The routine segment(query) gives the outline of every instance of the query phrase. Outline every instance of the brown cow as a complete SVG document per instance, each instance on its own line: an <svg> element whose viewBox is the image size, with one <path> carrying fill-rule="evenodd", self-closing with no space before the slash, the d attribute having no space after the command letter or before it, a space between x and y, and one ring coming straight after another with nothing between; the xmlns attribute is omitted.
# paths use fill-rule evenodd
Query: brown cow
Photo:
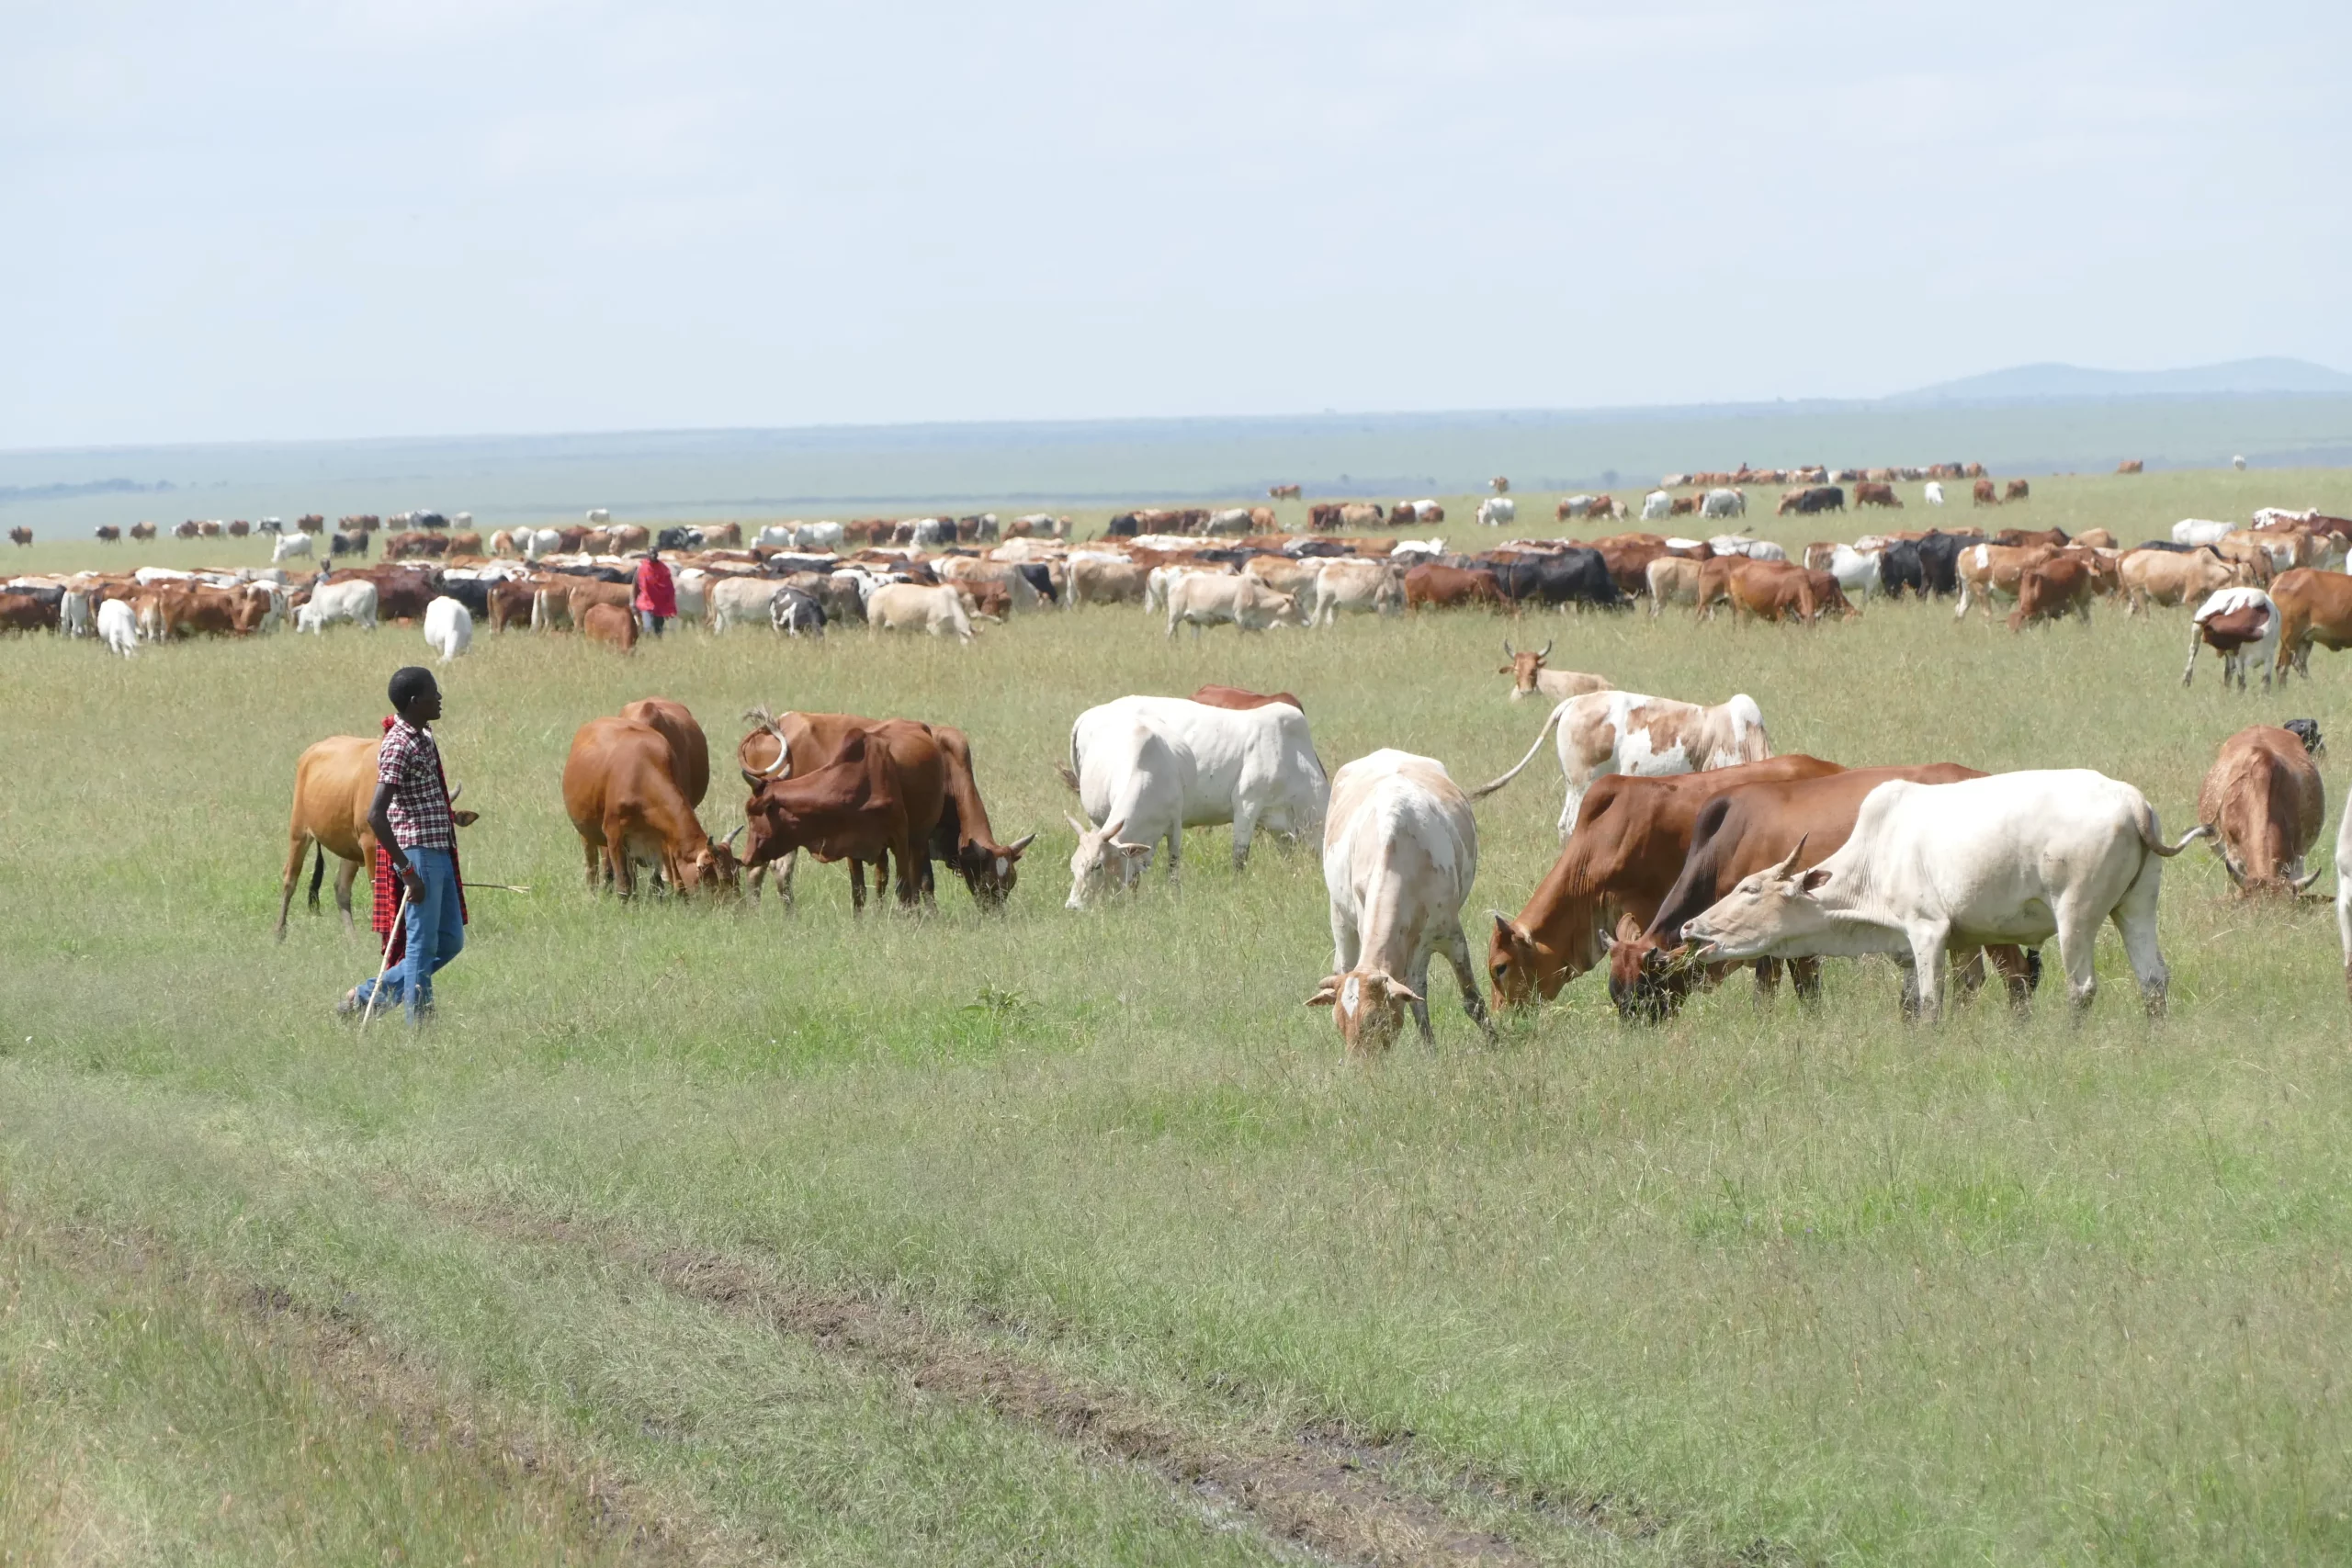
<svg viewBox="0 0 2352 1568"><path fill-rule="evenodd" d="M938 825L932 836L932 854L947 862L964 880L978 907L984 911L1001 911L1016 884L1020 858L1038 835L1033 831L1006 845L998 841L978 786L968 739L959 728L934 725L931 729L945 762L945 797Z"/></svg>
<svg viewBox="0 0 2352 1568"><path fill-rule="evenodd" d="M2005 503L2027 501L2030 497L2030 486L2028 481L2022 479L2016 479L2007 481L2003 498Z"/></svg>
<svg viewBox="0 0 2352 1568"><path fill-rule="evenodd" d="M637 619L632 611L623 606L608 604L595 604L589 606L576 623L588 639L607 645L622 654L633 653L639 636Z"/></svg>
<svg viewBox="0 0 2352 1568"><path fill-rule="evenodd" d="M2000 504L1995 482L1988 479L1978 479L1974 483L1973 492L1973 504L1980 507Z"/></svg>
<svg viewBox="0 0 2352 1568"><path fill-rule="evenodd" d="M1998 530L1990 536L1989 543L2007 547L2029 547L2038 546L2064 547L2070 544L2070 537L2062 526L2041 530L2009 529Z"/></svg>
<svg viewBox="0 0 2352 1568"><path fill-rule="evenodd" d="M2026 626L2060 618L2072 611L2087 626L2090 620L2091 602L2098 585L2098 576L2084 555L2067 550L2028 568L2018 578L2017 605L2006 621L2012 633L2022 630Z"/></svg>
<svg viewBox="0 0 2352 1568"><path fill-rule="evenodd" d="M1548 669L1544 666L1555 639L1548 639L1543 650L1532 653L1516 650L1507 637L1503 643L1507 662L1496 671L1513 675L1512 701L1538 693L1553 703L1593 692L1614 689L1612 682L1594 674Z"/></svg>
<svg viewBox="0 0 2352 1568"><path fill-rule="evenodd" d="M352 889L358 872L373 863L376 840L368 820L378 782L377 760L381 738L330 737L306 749L298 761L289 829L289 851L284 871L280 918L275 929L276 939L283 942L305 852L318 848L307 897L310 913L319 914L325 858L330 852L339 860L334 897L346 934L353 931ZM453 824L463 829L480 819L474 811L452 809ZM449 792L453 807L464 786L461 782Z"/></svg>
<svg viewBox="0 0 2352 1568"><path fill-rule="evenodd" d="M1495 910L1488 964L1497 1011L1553 998L1565 984L1600 963L1610 929L1630 925L1629 935L1647 926L1682 867L1700 807L1717 795L1748 783L1838 773L1838 764L1792 754L1702 773L1649 779L1611 773L1595 780L1583 799L1574 830L1516 920Z"/></svg>
<svg viewBox="0 0 2352 1568"><path fill-rule="evenodd" d="M1823 610L1830 607L1822 592L1823 585L1838 592L1835 606L1851 611L1833 578L1786 561L1761 561L1736 556L1724 556L1701 563L1698 596L1701 615L1711 617L1713 604L1725 601L1733 606L1735 622L1750 616L1778 623L1792 616L1810 626Z"/></svg>
<svg viewBox="0 0 2352 1568"><path fill-rule="evenodd" d="M1303 704L1289 692L1263 694L1227 685L1204 684L1193 694L1190 700L1210 706L1246 711L1278 703L1286 704L1303 712Z"/></svg>
<svg viewBox="0 0 2352 1568"><path fill-rule="evenodd" d="M1431 562L1414 567L1404 575L1404 588L1408 610L1459 607L1483 604L1499 609L1504 604L1497 577L1489 570L1459 569Z"/></svg>
<svg viewBox="0 0 2352 1568"><path fill-rule="evenodd" d="M635 525L615 525L608 530L608 545L612 553L624 555L645 550L650 536L646 526Z"/></svg>
<svg viewBox="0 0 2352 1568"><path fill-rule="evenodd" d="M709 781L709 750L706 734L688 708L667 699L654 697L634 701L620 709L619 718L646 725L661 732L671 747L673 779L690 808L699 808L707 792Z"/></svg>
<svg viewBox="0 0 2352 1568"><path fill-rule="evenodd" d="M526 627L530 625L537 584L528 581L507 580L491 582L487 592L489 626L493 633L502 632L511 626L520 625Z"/></svg>
<svg viewBox="0 0 2352 1568"><path fill-rule="evenodd" d="M1295 483L1269 485L1268 494L1271 499L1278 500L1288 499L1295 500L1300 498L1302 493L1302 486Z"/></svg>
<svg viewBox="0 0 2352 1568"><path fill-rule="evenodd" d="M767 782L787 778L809 780L837 758L854 737L873 737L889 770L888 794L912 835L922 863L899 871L900 886L916 885L926 903L933 901L934 886L930 854L948 802L950 763L932 726L905 719L877 720L853 715L788 711L776 717L761 706L742 716L755 726L737 746L739 771L756 795ZM798 845L794 843L753 863L752 890L756 898L768 860L785 860L775 880L785 908L791 909ZM875 863L876 893L890 876L890 865L877 855L848 856L854 910L865 908L865 865ZM817 858L828 862L845 857L818 846ZM763 841L755 828L752 847Z"/></svg>
<svg viewBox="0 0 2352 1568"><path fill-rule="evenodd" d="M861 728L852 731L823 764L796 776L788 746L775 761L775 773L753 779L754 793L744 808L751 831L746 863L754 869L806 847L821 859L847 859L852 864L856 907L863 910L863 863L897 864L896 890L900 908L914 908L925 894L916 865L928 869L929 858L917 851L929 838L912 823L889 741L883 735Z"/></svg>
<svg viewBox="0 0 2352 1568"><path fill-rule="evenodd" d="M29 547L34 541L34 532L28 527L18 526L9 529L9 538L12 543L20 547Z"/></svg>
<svg viewBox="0 0 2352 1568"><path fill-rule="evenodd" d="M2127 614L2145 614L2150 604L2175 605L2193 602L2199 603L2213 591L2231 585L2252 585L2252 572L2241 564L2229 561L2210 548L2188 551L2143 548L2127 551L2116 560L2115 569L2127 600Z"/></svg>
<svg viewBox="0 0 2352 1568"><path fill-rule="evenodd" d="M451 557L467 556L480 556L483 554L483 536L479 532L465 532L452 535L447 539L447 554Z"/></svg>
<svg viewBox="0 0 2352 1568"><path fill-rule="evenodd" d="M444 536L427 531L412 531L392 536L384 542L382 558L389 560L443 556L449 543Z"/></svg>
<svg viewBox="0 0 2352 1568"><path fill-rule="evenodd" d="M1994 595L2014 598L2023 572L2057 553L2051 546L2015 547L1984 544L1962 547L1955 557L1955 570L1960 588L1953 618L1963 618L1972 603L1980 606L1988 621L1992 617Z"/></svg>
<svg viewBox="0 0 2352 1568"><path fill-rule="evenodd" d="M130 536L132 539L140 541L153 541L156 536L156 525L151 522L141 522L130 526Z"/></svg>
<svg viewBox="0 0 2352 1568"><path fill-rule="evenodd" d="M2287 728L2254 725L2225 739L2199 790L2198 821L2212 830L2211 843L2236 887L2245 896L2301 894L2320 874L2321 866L2299 875L2304 857L2319 838L2324 819L2324 785L2305 740Z"/></svg>
<svg viewBox="0 0 2352 1568"><path fill-rule="evenodd" d="M2279 613L2279 643L2275 658L2277 674L2283 678L2290 666L2308 679L2309 652L2313 644L2335 652L2352 646L2352 575L2310 568L2299 568L2279 574L2267 589Z"/></svg>
<svg viewBox="0 0 2352 1568"><path fill-rule="evenodd" d="M741 543L741 530L740 523L729 522L700 527L704 547L740 547Z"/></svg>
<svg viewBox="0 0 2352 1568"><path fill-rule="evenodd" d="M2143 473L2144 466L2143 459L2126 459L2120 463L2117 471L2118 475L2138 475Z"/></svg>
<svg viewBox="0 0 2352 1568"><path fill-rule="evenodd" d="M1890 483L1865 480L1857 483L1854 488L1854 501L1857 510L1865 505L1874 505L1886 508L1900 509L1903 504Z"/></svg>
<svg viewBox="0 0 2352 1568"><path fill-rule="evenodd" d="M668 738L651 725L613 716L591 720L576 731L561 778L565 808L582 842L589 891L616 887L623 899L635 897L637 865L650 864L673 892L684 897L707 886L715 893L740 891L740 870L732 852L733 832L724 840L711 840L677 786L679 765Z"/></svg>
<svg viewBox="0 0 2352 1568"><path fill-rule="evenodd" d="M1862 801L1878 784L1899 779L1936 784L1984 776L1975 770L1944 762L1921 766L1861 769L1745 784L1709 799L1696 814L1688 852L1675 882L1640 934L1614 942L1609 953L1611 995L1622 1016L1655 1021L1675 1010L1709 966L1690 964L1681 948L1680 927L1726 895L1740 879L1781 862L1802 845L1801 866L1816 865L1849 839ZM2015 946L1985 949L2007 981L2012 1002L2026 1001L2034 967ZM1792 976L1801 999L1818 997L1818 959L1792 960ZM1973 990L1984 974L1981 960L1973 960L1961 975L1962 986ZM1759 964L1758 988L1769 988L1775 976Z"/></svg>
<svg viewBox="0 0 2352 1568"><path fill-rule="evenodd" d="M56 630L61 621L60 602L44 596L11 592L0 592L0 630L23 632Z"/></svg>

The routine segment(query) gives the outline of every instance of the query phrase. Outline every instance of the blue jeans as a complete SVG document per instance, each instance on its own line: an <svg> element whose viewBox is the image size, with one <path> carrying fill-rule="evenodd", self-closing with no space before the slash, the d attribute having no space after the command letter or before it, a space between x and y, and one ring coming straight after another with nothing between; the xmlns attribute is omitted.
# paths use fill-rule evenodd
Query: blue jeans
<svg viewBox="0 0 2352 1568"><path fill-rule="evenodd" d="M401 962L385 975L375 1002L379 1010L404 1000L410 1023L415 1023L433 1008L432 977L462 950L465 938L454 855L445 849L416 848L405 852L424 884L424 894L408 900L405 949ZM370 995L373 979L362 982L357 991L364 1008Z"/></svg>

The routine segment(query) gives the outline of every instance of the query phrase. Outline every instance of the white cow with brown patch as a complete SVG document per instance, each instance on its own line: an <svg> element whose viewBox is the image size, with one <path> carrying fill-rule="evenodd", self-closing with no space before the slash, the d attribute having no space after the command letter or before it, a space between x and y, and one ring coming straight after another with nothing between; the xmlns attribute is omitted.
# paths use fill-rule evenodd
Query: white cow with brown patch
<svg viewBox="0 0 2352 1568"><path fill-rule="evenodd" d="M1470 802L1440 761L1387 748L1344 765L1332 779L1322 854L1334 944L1333 970L1306 1003L1333 1008L1335 1023L1351 1055L1382 1051L1395 1039L1408 1007L1425 1043L1435 1043L1425 996L1430 958L1442 950L1454 970L1466 1012L1490 1038L1493 1032L1459 917L1476 874L1477 834Z"/></svg>
<svg viewBox="0 0 2352 1568"><path fill-rule="evenodd" d="M1567 788L1558 827L1564 840L1575 827L1582 798L1597 778L1612 773L1656 778L1769 760L1773 754L1759 707L1743 693L1720 705L1708 706L1621 691L1608 691L1569 698L1555 707L1526 754L1510 771L1471 793L1477 799L1503 787L1532 761L1549 733L1557 730L1557 755Z"/></svg>

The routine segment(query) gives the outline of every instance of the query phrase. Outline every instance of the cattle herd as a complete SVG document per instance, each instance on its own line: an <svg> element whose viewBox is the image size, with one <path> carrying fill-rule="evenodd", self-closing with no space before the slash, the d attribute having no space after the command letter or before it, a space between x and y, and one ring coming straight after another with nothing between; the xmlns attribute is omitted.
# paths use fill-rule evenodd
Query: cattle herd
<svg viewBox="0 0 2352 1568"><path fill-rule="evenodd" d="M1745 694L1702 705L1624 691L1502 640L1511 693L1553 705L1517 766L1466 790L1434 759L1383 749L1326 774L1298 698L1209 685L1188 698L1129 695L1077 716L1062 776L1074 799L1069 908L1133 895L1157 857L1176 876L1187 828L1229 825L1237 870L1260 832L1322 836L1334 956L1310 1003L1329 1007L1350 1050L1378 1049L1411 1020L1429 1037L1428 967L1442 954L1480 1028L1600 967L1623 1017L1655 1021L1736 965L1816 997L1821 959L1886 953L1904 969L1905 1010L1928 1015L1996 974L2022 1006L2054 936L2072 1003L2090 1002L2097 929L2113 921L2148 1008L2162 1009L2167 978L2154 928L2161 863L2204 837L2247 895L2300 896L2324 818L2315 724L2248 728L2221 748L2187 836L2168 841L2132 785L2082 770L1984 775L1952 763L1862 767L1775 752L1760 706ZM1137 604L1172 637L1182 627L1329 626L1342 611L1385 616L1462 609L1690 612L1804 625L1905 595L2007 615L2011 630L2076 615L2105 596L2130 614L2191 605L2190 645L2221 654L2225 682L2306 674L2310 647L2352 647L2351 520L2266 508L2245 525L2189 518L2141 545L2051 528L1891 530L1789 550L1738 532L1509 540L1481 551L1339 531L1390 520L1442 523L1437 502L1317 504L1308 534L1274 533L1267 508L1119 513L1105 538L1073 543L1065 518L924 518L696 529L615 526L600 513L577 528L464 534L465 514L397 517L380 564L301 569L323 520L265 521L273 563L232 570L92 572L12 581L0 597L0 627L94 637L119 653L181 637L415 622L443 660L466 653L477 625L634 647L632 552L672 554L680 615L717 636L750 623L790 637L852 624L973 641L977 628L1049 610ZM944 723L754 709L734 755L746 791L740 825L714 839L699 819L712 779L705 731L683 705L650 698L580 727L562 773L562 799L594 888L634 895L641 868L674 897L759 895L770 871L787 904L798 852L847 863L859 908L868 866L904 908L928 904L943 861L985 911L1004 908L1035 831L1003 842L989 818L970 738ZM1477 869L1476 801L1510 785L1551 741L1562 774L1561 852L1516 915L1492 910L1486 976L1475 972L1462 915ZM1679 475L1642 502L1643 517L1742 517L1745 484L1788 483L1780 510L1801 514L1900 505L1892 479L1975 479L1979 502L2002 507L2028 498L1955 464L1941 469ZM311 908L331 852L346 920L352 872L368 857L368 740L332 739L300 761L279 933L307 852L316 848ZM2352 985L2352 833L2338 840L2338 917ZM344 518L330 553L364 555L378 518ZM1618 519L1630 510L1607 495L1564 500L1562 517ZM1515 514L1500 479L1477 521L1498 526Z"/></svg>

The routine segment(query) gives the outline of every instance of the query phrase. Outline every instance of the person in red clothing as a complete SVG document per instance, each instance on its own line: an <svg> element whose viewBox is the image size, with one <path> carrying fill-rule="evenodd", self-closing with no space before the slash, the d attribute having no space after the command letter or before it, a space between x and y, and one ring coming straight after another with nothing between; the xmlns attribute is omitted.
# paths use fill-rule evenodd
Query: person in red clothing
<svg viewBox="0 0 2352 1568"><path fill-rule="evenodd" d="M668 568L661 561L657 549L650 551L635 573L635 604L643 629L658 638L662 634L664 621L677 615L673 579Z"/></svg>

